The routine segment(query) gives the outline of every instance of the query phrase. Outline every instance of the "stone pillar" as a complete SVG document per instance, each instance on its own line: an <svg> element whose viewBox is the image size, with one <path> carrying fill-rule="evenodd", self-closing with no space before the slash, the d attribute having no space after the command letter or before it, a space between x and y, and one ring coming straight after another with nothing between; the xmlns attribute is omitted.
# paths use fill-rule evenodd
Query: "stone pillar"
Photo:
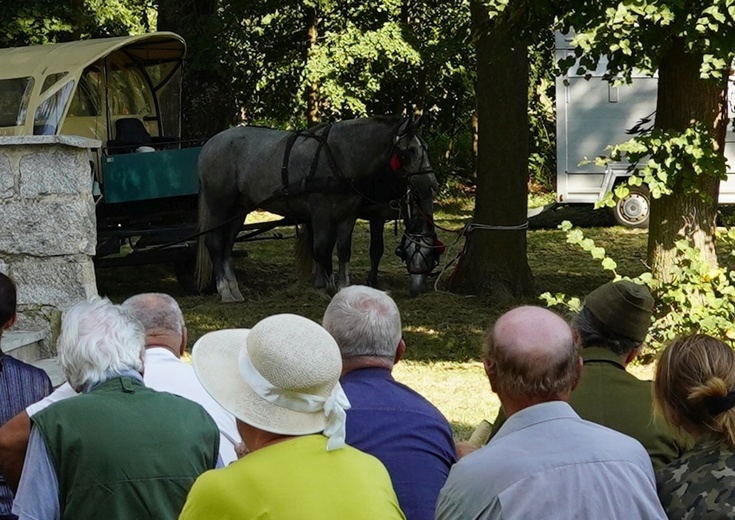
<svg viewBox="0 0 735 520"><path fill-rule="evenodd" d="M61 312L75 303L97 293L93 262L96 245L96 228L95 207L92 195L92 178L89 149L101 147L100 141L73 136L20 136L14 137L0 137L0 270L10 276L17 284L19 319L16 329L43 331L46 339L43 354L47 355L58 334Z"/></svg>

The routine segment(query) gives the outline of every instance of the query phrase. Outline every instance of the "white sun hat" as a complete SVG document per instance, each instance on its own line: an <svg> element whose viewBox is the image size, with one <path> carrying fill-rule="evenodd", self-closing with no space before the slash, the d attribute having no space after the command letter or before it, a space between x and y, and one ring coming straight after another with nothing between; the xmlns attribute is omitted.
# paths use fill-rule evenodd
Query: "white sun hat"
<svg viewBox="0 0 735 520"><path fill-rule="evenodd" d="M330 334L318 324L306 318L291 314L280 314L263 319L251 329L226 329L205 334L195 343L192 353L194 369L204 388L228 411L245 423L268 432L287 435L303 435L323 432L328 437L327 450L344 447L346 410L351 406L338 381L342 371L342 362L339 347Z"/></svg>

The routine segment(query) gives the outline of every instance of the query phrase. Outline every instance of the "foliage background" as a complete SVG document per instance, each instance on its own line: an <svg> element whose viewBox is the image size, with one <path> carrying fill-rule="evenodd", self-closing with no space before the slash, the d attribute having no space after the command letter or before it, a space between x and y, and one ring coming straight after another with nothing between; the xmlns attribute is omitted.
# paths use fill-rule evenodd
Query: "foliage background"
<svg viewBox="0 0 735 520"><path fill-rule="evenodd" d="M177 18L173 27L189 41L188 69L223 77L227 85L216 90L227 113L224 124L248 123L285 128L305 128L305 97L311 84L318 84L320 117L324 122L371 115L424 113L430 120L425 132L444 195L463 193L474 185L475 60L470 23L469 0L340 0L181 0L173 9L170 0L25 0L21 3L2 0L3 16L0 20L0 47L19 46L153 31L166 18L166 29L171 29L171 17ZM533 50L529 95L532 132L530 168L534 190L549 191L553 188L555 126L553 104L553 36L550 30L537 35ZM305 17L309 8L316 9L318 38L314 49L308 49ZM205 138L214 132L209 126L202 133L190 128L190 134ZM203 111L210 103L190 103ZM194 126L197 118L184 116ZM191 97L205 94L193 91Z"/></svg>

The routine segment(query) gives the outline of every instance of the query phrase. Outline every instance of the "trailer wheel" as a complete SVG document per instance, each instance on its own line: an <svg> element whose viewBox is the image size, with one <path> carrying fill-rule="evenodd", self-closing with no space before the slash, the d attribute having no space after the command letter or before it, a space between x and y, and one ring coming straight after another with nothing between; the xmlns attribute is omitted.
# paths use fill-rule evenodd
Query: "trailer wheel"
<svg viewBox="0 0 735 520"><path fill-rule="evenodd" d="M650 217L650 194L648 188L644 186L629 186L629 194L625 197L617 201L616 205L612 209L615 220L620 225L631 228L648 228Z"/></svg>

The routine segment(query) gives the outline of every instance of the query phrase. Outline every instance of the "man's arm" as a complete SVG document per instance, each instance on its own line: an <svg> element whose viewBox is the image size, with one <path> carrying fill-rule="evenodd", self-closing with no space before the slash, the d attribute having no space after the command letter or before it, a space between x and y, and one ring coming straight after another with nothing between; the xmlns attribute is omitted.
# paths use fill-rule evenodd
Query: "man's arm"
<svg viewBox="0 0 735 520"><path fill-rule="evenodd" d="M27 450L31 427L30 419L27 413L23 411L11 419L0 428L0 470L8 486L13 492L17 491L18 486Z"/></svg>
<svg viewBox="0 0 735 520"><path fill-rule="evenodd" d="M33 428L29 437L27 455L17 493L14 500L12 512L21 520L60 520L60 508L58 480L45 443L37 428Z"/></svg>

